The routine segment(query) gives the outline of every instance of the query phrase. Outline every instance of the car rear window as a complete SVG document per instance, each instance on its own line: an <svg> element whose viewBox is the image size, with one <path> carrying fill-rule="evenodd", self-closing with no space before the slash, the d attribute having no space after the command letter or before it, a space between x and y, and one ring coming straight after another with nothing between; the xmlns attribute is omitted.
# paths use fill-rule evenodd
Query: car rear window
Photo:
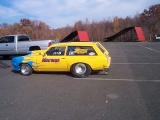
<svg viewBox="0 0 160 120"><path fill-rule="evenodd" d="M104 48L99 44L98 43L96 44L97 46L101 51L103 54L105 52Z"/></svg>

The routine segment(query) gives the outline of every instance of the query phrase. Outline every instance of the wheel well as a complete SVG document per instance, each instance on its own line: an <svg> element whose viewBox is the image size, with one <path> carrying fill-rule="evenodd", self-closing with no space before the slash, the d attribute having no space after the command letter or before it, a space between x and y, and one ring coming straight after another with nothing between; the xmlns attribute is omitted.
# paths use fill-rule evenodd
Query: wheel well
<svg viewBox="0 0 160 120"><path fill-rule="evenodd" d="M30 46L29 51L40 50L42 49L38 46Z"/></svg>
<svg viewBox="0 0 160 120"><path fill-rule="evenodd" d="M82 63L89 66L91 69L92 71L92 67L88 64L83 62L76 62L78 63L73 63L70 68L70 72L72 67L72 66L79 63Z"/></svg>
<svg viewBox="0 0 160 120"><path fill-rule="evenodd" d="M34 71L33 67L28 63L21 63L19 64L19 68L20 68L22 64L25 64L29 65L32 69Z"/></svg>
<svg viewBox="0 0 160 120"><path fill-rule="evenodd" d="M19 67L23 64L28 64L31 68L32 66L30 64L26 63L21 63L20 62Z"/></svg>

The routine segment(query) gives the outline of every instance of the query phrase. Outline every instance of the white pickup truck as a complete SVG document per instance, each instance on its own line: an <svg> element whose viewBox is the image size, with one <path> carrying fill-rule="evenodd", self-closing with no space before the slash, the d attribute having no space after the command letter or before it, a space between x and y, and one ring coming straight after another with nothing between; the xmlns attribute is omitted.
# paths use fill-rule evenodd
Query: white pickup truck
<svg viewBox="0 0 160 120"><path fill-rule="evenodd" d="M13 35L7 35L0 37L0 56L1 56L5 59L9 58L10 56L19 55L23 55L27 54L28 51L38 50L45 49L51 45L52 44L59 42L59 40L40 40L32 41L29 37L28 35L22 34L15 34Z"/></svg>

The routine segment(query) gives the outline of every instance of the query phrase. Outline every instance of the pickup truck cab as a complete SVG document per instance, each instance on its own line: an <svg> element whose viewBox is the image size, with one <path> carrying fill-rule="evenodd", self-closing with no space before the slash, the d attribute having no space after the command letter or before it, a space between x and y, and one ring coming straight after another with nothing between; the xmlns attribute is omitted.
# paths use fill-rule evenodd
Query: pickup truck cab
<svg viewBox="0 0 160 120"><path fill-rule="evenodd" d="M16 34L12 35L6 35L1 37L0 40L0 56L1 56L5 59L9 58L10 56L19 55L26 55L27 53L27 51L40 50L41 50L45 49L51 45L51 44L56 43L59 41L57 40L40 40L32 41L29 37L28 35L22 34Z"/></svg>

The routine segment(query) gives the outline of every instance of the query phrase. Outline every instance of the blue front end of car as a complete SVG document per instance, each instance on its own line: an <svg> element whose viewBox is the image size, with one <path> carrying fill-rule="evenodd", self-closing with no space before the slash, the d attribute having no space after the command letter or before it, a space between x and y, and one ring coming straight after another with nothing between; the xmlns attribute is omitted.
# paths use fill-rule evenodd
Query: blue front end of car
<svg viewBox="0 0 160 120"><path fill-rule="evenodd" d="M16 57L12 58L12 59L11 63L15 71L19 71L20 70L20 66L19 66L22 62L24 59L24 57L20 56L18 57Z"/></svg>

